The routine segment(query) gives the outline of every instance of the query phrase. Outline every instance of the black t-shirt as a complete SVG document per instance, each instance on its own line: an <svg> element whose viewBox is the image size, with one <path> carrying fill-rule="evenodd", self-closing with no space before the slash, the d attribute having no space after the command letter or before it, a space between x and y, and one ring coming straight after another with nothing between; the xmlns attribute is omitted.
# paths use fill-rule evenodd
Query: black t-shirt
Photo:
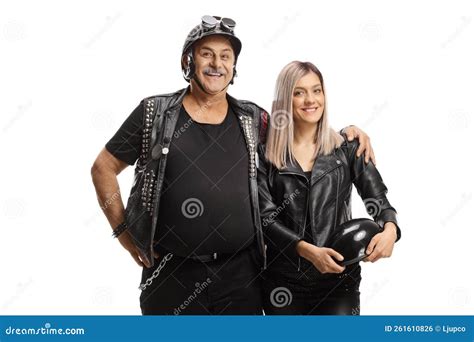
<svg viewBox="0 0 474 342"><path fill-rule="evenodd" d="M113 137L109 140L105 146L108 151L117 158L133 166L140 154L141 150L143 123L143 117L144 109L142 101L133 111L128 117Z"/></svg>
<svg viewBox="0 0 474 342"><path fill-rule="evenodd" d="M221 125L195 123L182 106L168 153L155 239L160 246L178 255L185 256L195 254L199 255L216 253L232 253L251 244L255 238L249 194L248 165L248 154L244 138L236 116L230 106L228 112ZM143 107L141 103L132 113L112 139L107 143L106 148L118 158L130 164L136 161L140 153Z"/></svg>

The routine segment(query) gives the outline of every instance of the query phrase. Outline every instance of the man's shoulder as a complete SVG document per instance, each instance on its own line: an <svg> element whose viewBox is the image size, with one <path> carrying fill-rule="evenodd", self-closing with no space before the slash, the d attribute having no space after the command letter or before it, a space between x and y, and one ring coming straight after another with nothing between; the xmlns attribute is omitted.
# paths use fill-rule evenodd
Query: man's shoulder
<svg viewBox="0 0 474 342"><path fill-rule="evenodd" d="M228 95L228 98L231 102L232 103L238 106L246 108L250 108L259 112L269 113L264 109L264 108L251 101L247 100L238 99L233 97L230 95Z"/></svg>
<svg viewBox="0 0 474 342"><path fill-rule="evenodd" d="M253 102L248 100L237 100L239 101L243 104L245 105L252 106L259 110L260 111L266 112L267 114L267 112L264 108Z"/></svg>
<svg viewBox="0 0 474 342"><path fill-rule="evenodd" d="M245 100L238 100L230 96L229 95L229 100L233 106L245 113L248 116L253 117L259 128L258 139L261 144L266 142L268 130L269 113L266 110L255 103L251 101Z"/></svg>
<svg viewBox="0 0 474 342"><path fill-rule="evenodd" d="M173 92L161 94L157 94L145 97L142 101L145 102L149 100L155 99L159 99L161 98L165 99L166 98L170 98L178 96L182 94L182 92L186 89L181 89Z"/></svg>

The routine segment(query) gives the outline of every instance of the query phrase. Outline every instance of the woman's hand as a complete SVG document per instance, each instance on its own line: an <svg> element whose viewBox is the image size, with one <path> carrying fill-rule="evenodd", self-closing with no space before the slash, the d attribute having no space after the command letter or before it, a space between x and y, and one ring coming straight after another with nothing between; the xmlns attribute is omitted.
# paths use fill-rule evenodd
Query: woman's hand
<svg viewBox="0 0 474 342"><path fill-rule="evenodd" d="M302 240L297 243L296 249L298 254L302 257L311 262L322 274L327 273L340 273L344 271L345 267L339 265L335 262L333 258L337 259L338 261L342 261L344 259L342 255L330 248L324 248L319 247Z"/></svg>
<svg viewBox="0 0 474 342"><path fill-rule="evenodd" d="M365 154L365 163L368 163L370 158L375 166L376 162L374 152L370 141L370 137L366 133L356 126L351 125L351 126L344 128L343 132L346 134L348 140L351 141L355 138L357 138L359 142L359 147L356 153L357 157L359 157L363 154Z"/></svg>
<svg viewBox="0 0 474 342"><path fill-rule="evenodd" d="M374 262L382 258L386 258L391 256L393 249L397 236L397 230L396 225L392 222L385 223L383 232L376 234L372 239L366 249L366 254L370 255L363 260L366 261Z"/></svg>

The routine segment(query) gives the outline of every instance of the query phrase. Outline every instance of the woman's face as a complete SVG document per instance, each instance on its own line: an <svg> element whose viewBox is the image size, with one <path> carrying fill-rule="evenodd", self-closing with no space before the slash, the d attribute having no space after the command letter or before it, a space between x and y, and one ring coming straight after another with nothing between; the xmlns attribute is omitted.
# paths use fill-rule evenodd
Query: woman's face
<svg viewBox="0 0 474 342"><path fill-rule="evenodd" d="M310 72L297 81L293 94L293 120L297 123L317 124L321 118L324 111L325 101L325 97L319 77L314 72Z"/></svg>

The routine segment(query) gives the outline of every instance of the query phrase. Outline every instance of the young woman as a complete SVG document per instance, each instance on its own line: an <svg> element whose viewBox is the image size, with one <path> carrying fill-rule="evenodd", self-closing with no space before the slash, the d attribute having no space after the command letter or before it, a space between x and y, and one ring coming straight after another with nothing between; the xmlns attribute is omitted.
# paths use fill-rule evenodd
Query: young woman
<svg viewBox="0 0 474 342"><path fill-rule="evenodd" d="M335 314L358 315L360 311L360 293L361 269L359 263L344 267L340 264L344 257L327 246L339 225L351 219L351 191L354 184L367 207L371 206L369 212L383 230L372 238L366 252L369 256L365 259L372 262L391 255L395 243L400 237L395 211L386 198L387 189L373 163L365 163L363 157L356 157L357 141L349 141L329 127L323 77L318 69L312 63L295 61L287 65L281 72L278 78L266 146L260 149L258 174L260 205L263 228L266 240L269 265L263 276L265 314Z"/></svg>

